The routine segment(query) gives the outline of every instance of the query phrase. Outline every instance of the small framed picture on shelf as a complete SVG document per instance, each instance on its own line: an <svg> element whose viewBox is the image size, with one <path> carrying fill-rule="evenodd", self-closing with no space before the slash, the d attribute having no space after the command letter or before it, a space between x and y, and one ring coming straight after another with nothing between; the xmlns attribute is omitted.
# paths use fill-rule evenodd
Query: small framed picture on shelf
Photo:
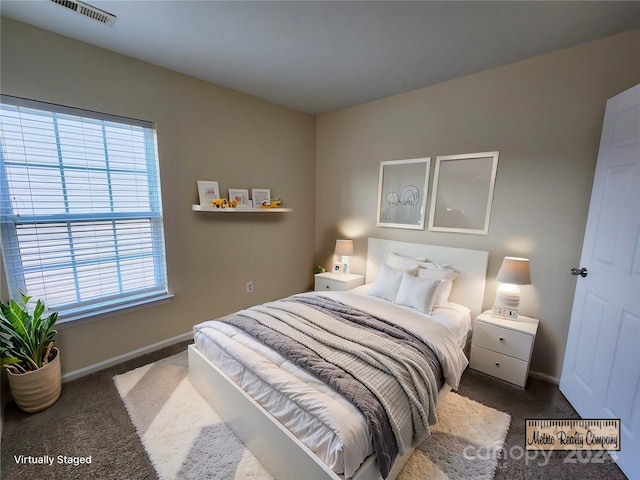
<svg viewBox="0 0 640 480"><path fill-rule="evenodd" d="M219 186L217 181L210 181L198 180L197 183L198 188L199 200L201 206L211 206L212 201L220 198L219 190Z"/></svg>
<svg viewBox="0 0 640 480"><path fill-rule="evenodd" d="M506 308L506 307L499 305L494 305L492 312L492 316L498 318L505 318Z"/></svg>
<svg viewBox="0 0 640 480"><path fill-rule="evenodd" d="M251 196L254 208L258 208L262 206L269 207L271 202L270 191L269 189L253 188L251 191Z"/></svg>
<svg viewBox="0 0 640 480"><path fill-rule="evenodd" d="M343 270L342 270L343 268L342 263L338 262L334 262L333 265L332 269L332 273L337 274L341 274Z"/></svg>
<svg viewBox="0 0 640 480"><path fill-rule="evenodd" d="M519 315L519 309L517 308L506 308L505 313L505 318L513 320L517 320Z"/></svg>
<svg viewBox="0 0 640 480"><path fill-rule="evenodd" d="M228 191L229 195L229 203L235 201L237 205L237 208L251 208L252 205L249 198L249 194L248 189L234 189L230 188Z"/></svg>

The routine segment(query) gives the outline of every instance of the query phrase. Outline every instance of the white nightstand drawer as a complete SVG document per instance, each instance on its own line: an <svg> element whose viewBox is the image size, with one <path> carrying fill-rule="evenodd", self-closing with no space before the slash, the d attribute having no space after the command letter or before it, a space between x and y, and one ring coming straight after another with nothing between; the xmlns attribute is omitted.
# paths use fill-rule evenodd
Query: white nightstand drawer
<svg viewBox="0 0 640 480"><path fill-rule="evenodd" d="M528 369L528 363L518 359L488 350L476 346L472 346L470 367L475 370L491 375L517 385L523 388L526 384Z"/></svg>
<svg viewBox="0 0 640 480"><path fill-rule="evenodd" d="M355 274L344 274L323 273L315 275L314 291L346 291L364 284L364 276Z"/></svg>
<svg viewBox="0 0 640 480"><path fill-rule="evenodd" d="M316 277L315 282L315 291L325 291L323 290L332 291L343 291L347 290L347 282L338 282L330 279L324 278L320 278Z"/></svg>
<svg viewBox="0 0 640 480"><path fill-rule="evenodd" d="M507 355L528 362L534 337L531 335L493 325L488 324L481 321L476 321L474 326L473 341L473 345Z"/></svg>

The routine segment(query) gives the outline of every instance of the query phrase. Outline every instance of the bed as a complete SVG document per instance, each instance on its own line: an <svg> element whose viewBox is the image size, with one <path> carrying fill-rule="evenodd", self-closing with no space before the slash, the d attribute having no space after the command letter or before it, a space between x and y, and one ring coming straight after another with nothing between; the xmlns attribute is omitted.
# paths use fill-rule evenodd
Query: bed
<svg viewBox="0 0 640 480"><path fill-rule="evenodd" d="M246 310L218 321L204 322L195 326L195 344L189 347L190 380L276 479L298 478L327 479L353 478L359 480L395 478L419 438L423 438L434 418L435 405L457 382L467 362L462 351L470 336L471 321L482 309L488 254L481 251L399 242L369 238L365 286L350 292L322 292L302 294ZM423 261L455 271L457 276L445 302L440 302L429 314L430 321L414 306L396 304L380 294L381 279L397 268L390 268L392 257L403 262ZM350 342L355 339L374 349L363 354L367 363L382 364L385 375L360 374L365 393L385 406L381 415L368 398L355 393L349 379L354 351L341 351L342 345L332 346L333 338L324 338L338 332ZM301 330L303 352L284 353L279 333L295 338ZM363 331L357 321L384 330L383 339ZM401 342L413 342L411 335L417 336L428 346L428 351L419 350L425 346L397 347ZM300 368L299 357L314 370L314 376ZM396 364L410 365L409 373L396 371ZM392 358L378 357L379 351L392 352ZM327 363L332 369L346 365L345 370L327 371ZM316 376L323 377L333 387L328 386ZM410 271L412 282L417 271ZM378 417L384 417L384 422L376 423ZM404 331L413 332L406 339ZM321 360L312 356L319 352Z"/></svg>

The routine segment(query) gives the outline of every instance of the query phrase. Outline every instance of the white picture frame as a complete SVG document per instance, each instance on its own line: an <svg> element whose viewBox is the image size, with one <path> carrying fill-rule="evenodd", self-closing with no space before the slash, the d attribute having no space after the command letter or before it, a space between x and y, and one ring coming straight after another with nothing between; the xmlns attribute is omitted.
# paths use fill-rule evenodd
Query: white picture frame
<svg viewBox="0 0 640 480"><path fill-rule="evenodd" d="M506 308L505 311L505 318L513 320L517 320L519 315L519 308Z"/></svg>
<svg viewBox="0 0 640 480"><path fill-rule="evenodd" d="M435 166L429 221L429 230L433 231L488 235L489 226L496 176L499 152L495 151L455 155L437 156Z"/></svg>
<svg viewBox="0 0 640 480"><path fill-rule="evenodd" d="M506 307L499 305L494 305L493 308L492 312L492 316L498 318L505 318Z"/></svg>
<svg viewBox="0 0 640 480"><path fill-rule="evenodd" d="M220 198L219 186L217 181L213 181L197 180L197 184L200 206L211 206L212 201Z"/></svg>
<svg viewBox="0 0 640 480"><path fill-rule="evenodd" d="M237 208L251 208L252 204L250 202L248 189L244 189L228 188L228 196L230 204L234 199L237 203Z"/></svg>
<svg viewBox="0 0 640 480"><path fill-rule="evenodd" d="M426 205L430 168L430 157L403 160L387 161L380 162L378 194L377 226L397 228L416 229L424 230Z"/></svg>
<svg viewBox="0 0 640 480"><path fill-rule="evenodd" d="M271 202L270 190L261 188L252 188L251 191L251 196L252 202L254 207L257 208L261 207L262 203L266 201L266 204L269 206Z"/></svg>

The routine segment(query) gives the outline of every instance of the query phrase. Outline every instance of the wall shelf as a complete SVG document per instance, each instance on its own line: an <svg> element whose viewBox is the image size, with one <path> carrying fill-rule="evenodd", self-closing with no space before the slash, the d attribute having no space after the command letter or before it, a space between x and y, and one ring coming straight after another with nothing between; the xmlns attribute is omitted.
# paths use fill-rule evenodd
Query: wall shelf
<svg viewBox="0 0 640 480"><path fill-rule="evenodd" d="M191 206L193 211L203 212L226 213L275 213L290 212L293 210L289 208L216 208L209 206L197 205L195 204Z"/></svg>

